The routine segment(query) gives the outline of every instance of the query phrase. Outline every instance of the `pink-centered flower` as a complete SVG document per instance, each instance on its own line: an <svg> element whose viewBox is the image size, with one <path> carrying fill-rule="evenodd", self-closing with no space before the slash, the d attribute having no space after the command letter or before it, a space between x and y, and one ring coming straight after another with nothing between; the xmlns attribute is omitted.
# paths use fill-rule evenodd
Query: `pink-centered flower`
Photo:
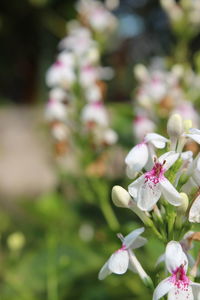
<svg viewBox="0 0 200 300"><path fill-rule="evenodd" d="M139 262L131 250L131 249L135 249L140 247L144 245L145 244L147 240L144 238L140 236L144 231L144 227L137 229L133 231L125 237L123 239L123 235L119 235L119 237L122 241L122 247L112 254L108 260L103 266L100 271L98 277L101 281L102 280L110 274L112 273L119 274L124 274L127 270L128 268L135 272L139 273L139 275L143 278L148 277L147 275L142 268Z"/></svg>
<svg viewBox="0 0 200 300"><path fill-rule="evenodd" d="M168 139L158 134L154 133L149 133L144 137L143 142L142 142L133 147L129 152L125 159L125 162L127 166L128 170L127 169L128 174L132 174L132 173L141 171L145 166L150 165L152 166L153 161L152 160L152 150L153 150L152 146L153 146L160 149L164 148L166 144L168 141Z"/></svg>
<svg viewBox="0 0 200 300"><path fill-rule="evenodd" d="M192 282L187 276L188 260L180 244L176 241L172 241L167 244L165 255L165 262L167 270L171 273L171 276L165 279L159 283L154 292L153 296L153 300L157 300L161 298L168 293L168 300L196 300L200 299L200 284Z"/></svg>
<svg viewBox="0 0 200 300"><path fill-rule="evenodd" d="M129 185L128 189L129 193L134 199L136 201L139 208L144 211L150 211L157 202L162 194L166 200L171 204L178 207L181 203L181 198L179 194L174 187L168 180L164 175L164 174L175 162L178 158L180 154L173 152L175 151L171 151L164 154L157 160L155 160L153 168L149 171L145 173Z"/></svg>

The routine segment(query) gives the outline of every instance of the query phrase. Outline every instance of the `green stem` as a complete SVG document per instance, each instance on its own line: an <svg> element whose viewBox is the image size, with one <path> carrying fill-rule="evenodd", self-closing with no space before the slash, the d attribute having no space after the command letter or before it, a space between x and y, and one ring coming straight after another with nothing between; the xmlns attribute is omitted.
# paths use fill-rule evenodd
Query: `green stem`
<svg viewBox="0 0 200 300"><path fill-rule="evenodd" d="M111 230L116 231L118 230L120 226L118 221L111 207L106 198L100 197L100 206L103 214Z"/></svg>
<svg viewBox="0 0 200 300"><path fill-rule="evenodd" d="M57 300L59 299L58 294L58 282L56 269L56 265L54 259L55 258L54 253L55 248L54 245L55 241L51 239L52 237L50 239L47 240L48 250L48 255L47 260L48 258L47 267L47 299L50 300Z"/></svg>

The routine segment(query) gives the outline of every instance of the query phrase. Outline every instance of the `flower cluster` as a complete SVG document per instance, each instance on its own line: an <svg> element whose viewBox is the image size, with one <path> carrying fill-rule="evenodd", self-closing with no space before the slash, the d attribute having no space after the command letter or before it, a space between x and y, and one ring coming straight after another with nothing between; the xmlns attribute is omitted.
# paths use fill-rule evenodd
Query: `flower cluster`
<svg viewBox="0 0 200 300"><path fill-rule="evenodd" d="M188 30L190 31L198 29L200 25L199 12L200 14L200 4L198 0L192 0L194 1L186 0L181 0L177 2L178 1L172 0L161 0L161 4L169 16L170 19L174 26L179 26L184 25L182 26L190 27Z"/></svg>
<svg viewBox="0 0 200 300"><path fill-rule="evenodd" d="M134 74L139 83L138 87L137 87L134 99L134 104L136 116L133 122L133 131L134 135L138 141L141 141L146 133L154 131L158 122L159 118L163 119L168 118L170 114L179 113L184 119L188 119L192 120L194 126L199 127L199 122L198 115L191 101L187 101L188 97L194 101L196 100L193 90L197 90L196 86L194 89L195 82L198 81L198 77L190 70L186 70L180 65L174 65L170 71L166 70L163 66L163 61L155 60L148 70L143 64L136 65L134 68ZM183 84L187 88L183 90Z"/></svg>
<svg viewBox="0 0 200 300"><path fill-rule="evenodd" d="M107 30L105 36L109 37L115 27L116 19L105 7L101 2L95 1L81 1L77 3L78 18L81 21L70 21L67 26L67 36L60 42L59 47L60 51L56 58L56 60L47 72L46 77L47 84L50 88L49 99L46 110L46 117L49 122L56 142L57 151L60 155L65 151L67 145L71 139L72 131L78 132L80 135L87 134L91 142L96 147L101 147L105 145L111 145L115 143L117 139L117 135L109 126L109 115L104 103L106 92L106 85L104 81L112 78L113 72L111 68L100 66L100 57L103 51L101 43L95 34Z"/></svg>
<svg viewBox="0 0 200 300"><path fill-rule="evenodd" d="M192 122L184 120L179 114L173 114L168 121L167 128L168 138L155 133L147 133L139 144L133 147L127 155L125 161L129 177L135 179L128 185L128 192L120 186L114 186L112 192L112 199L114 204L119 207L131 209L139 218L147 228L151 229L154 234L166 245L165 253L158 259L157 263L165 261L166 267L171 276L160 282L154 291L153 296L153 300L158 300L168 293L168 299L192 299L200 300L200 284L196 283L191 280L191 276L196 277L198 273L199 257L195 261L189 252L192 247L193 241L200 240L199 232L189 231L193 223L200 223L200 198L199 194L200 178L200 157L199 153L195 154L191 151L187 151L187 145L191 140L198 145L200 144L200 130L192 127ZM144 228L141 229L137 229L124 238L120 235L122 242L122 247L113 254L102 268L99 274L99 278L104 279L109 273L123 274L128 268L133 271L137 271L143 281L148 287L152 287L152 280L146 273L138 261L131 258L133 253L131 250L144 245L147 241L138 236L143 233ZM187 275L188 268L189 263L189 275Z"/></svg>

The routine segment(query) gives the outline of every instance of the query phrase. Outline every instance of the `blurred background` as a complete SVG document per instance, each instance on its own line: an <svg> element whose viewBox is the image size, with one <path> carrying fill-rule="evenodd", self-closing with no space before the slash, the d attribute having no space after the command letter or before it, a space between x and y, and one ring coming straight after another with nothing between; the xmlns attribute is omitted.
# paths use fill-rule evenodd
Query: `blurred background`
<svg viewBox="0 0 200 300"><path fill-rule="evenodd" d="M93 172L88 175L78 169L71 156L65 160L56 160L48 125L44 117L45 106L48 99L48 89L45 82L46 71L53 62L58 52L57 45L66 34L66 23L70 20L76 18L75 1L65 0L26 0L14 1L0 0L0 130L1 134L0 151L0 292L1 300L63 300L67 299L96 300L128 299L149 300L151 296L137 275L128 272L123 277L115 275L109 276L104 282L98 281L98 272L111 253L120 247L120 243L115 234L120 231L125 234L142 224L131 212L115 208L110 202L110 193L113 185L120 184L126 188L129 182L124 173L124 156L134 144L132 133L132 123L133 113L132 104L133 92L137 83L133 76L133 66L137 63L149 63L152 57L170 56L177 37L173 34L168 17L157 0L126 0L116 1L117 4L113 11L119 22L116 38L114 43L102 58L103 64L113 67L115 74L114 78L109 82L106 103L112 115L112 126L119 136L118 144L114 148L115 158L110 152L107 176L99 176ZM157 240L152 239L144 249L136 250L136 254L150 274L158 256L164 250ZM197 33L189 42L191 64L199 46L200 37Z"/></svg>

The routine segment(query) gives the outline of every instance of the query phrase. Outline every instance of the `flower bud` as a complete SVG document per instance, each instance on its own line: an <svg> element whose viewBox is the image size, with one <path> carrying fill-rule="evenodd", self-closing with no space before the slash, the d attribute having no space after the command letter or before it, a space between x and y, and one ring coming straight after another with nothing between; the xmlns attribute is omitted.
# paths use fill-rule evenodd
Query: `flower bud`
<svg viewBox="0 0 200 300"><path fill-rule="evenodd" d="M117 185L112 188L112 193L111 195L113 203L118 207L127 208L131 209L142 221L142 222L148 226L153 226L153 222L152 221L144 212L139 209L136 202L134 201L133 200L130 195L125 189L120 186L117 186Z"/></svg>
<svg viewBox="0 0 200 300"><path fill-rule="evenodd" d="M137 80L142 81L146 80L148 77L148 72L145 66L141 64L138 64L134 67L133 71L135 76Z"/></svg>
<svg viewBox="0 0 200 300"><path fill-rule="evenodd" d="M179 137L183 132L183 124L182 117L178 114L173 114L169 119L167 125L167 131L170 137L174 137L179 138Z"/></svg>
<svg viewBox="0 0 200 300"><path fill-rule="evenodd" d="M131 196L129 194L125 189L120 186L117 185L112 188L112 200L114 204L118 207L121 207L128 208L130 203L132 200Z"/></svg>
<svg viewBox="0 0 200 300"><path fill-rule="evenodd" d="M187 210L189 202L187 194L182 192L181 194L180 192L181 199L182 201L181 205L177 207L177 212L181 214L184 214Z"/></svg>

